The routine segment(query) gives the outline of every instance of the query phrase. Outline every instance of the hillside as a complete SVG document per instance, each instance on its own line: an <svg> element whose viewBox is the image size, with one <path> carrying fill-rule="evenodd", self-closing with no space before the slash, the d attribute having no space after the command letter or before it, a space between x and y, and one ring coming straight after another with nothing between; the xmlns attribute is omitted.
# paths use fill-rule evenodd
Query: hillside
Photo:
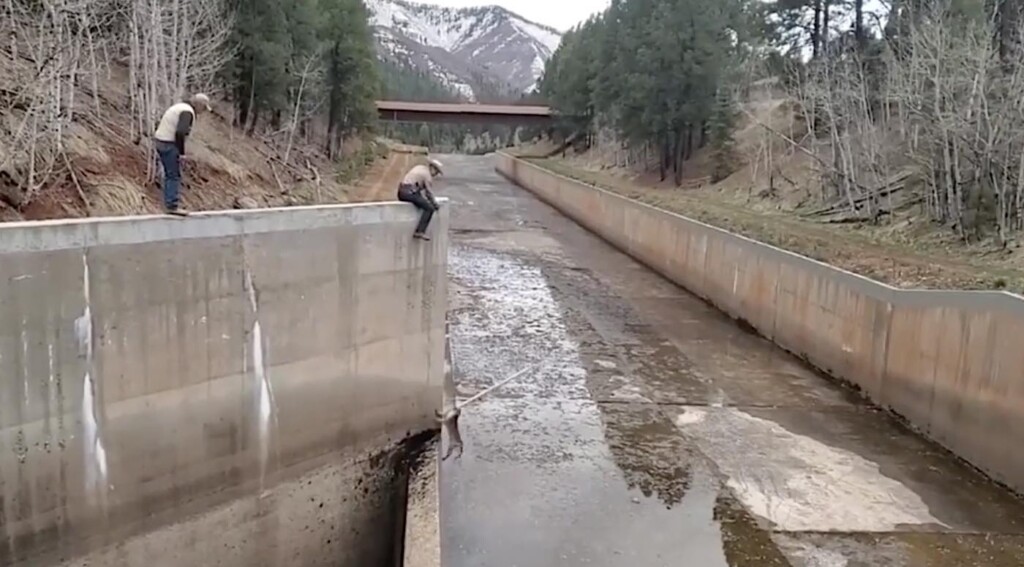
<svg viewBox="0 0 1024 567"><path fill-rule="evenodd" d="M397 158L377 136L374 100L380 91L372 32L362 0L298 0L285 4L264 0L238 4L227 0L180 0L170 4L150 4L134 0L123 4L84 3L74 12L48 12L42 4L17 0L0 8L0 34L9 39L0 46L0 219L7 221L160 212L162 173L150 140L156 123L168 105L200 90L214 95L214 112L199 116L188 142L188 157L183 163L183 205L192 209L254 208L365 200L360 177L367 170L380 177Z"/></svg>
<svg viewBox="0 0 1024 567"><path fill-rule="evenodd" d="M540 92L563 117L558 127L562 136L574 135L583 157L548 162L548 166L639 198L895 285L911 287L1024 290L1024 112L1024 90L1024 47L1013 32L1024 19L1022 6L1005 2L993 14L981 0L936 4L920 11L910 3L835 2L807 0L768 3L751 0L622 0L567 35L547 66Z"/></svg>
<svg viewBox="0 0 1024 567"><path fill-rule="evenodd" d="M678 187L671 178L660 182L656 161L626 165L627 156L619 146L598 144L588 150L544 157L556 147L550 144L519 147L516 152L557 173L786 249L898 287L938 289L1005 289L1024 293L1024 248L1016 241L1004 248L989 240L966 245L952 233L924 218L918 203L896 207L891 220L881 224L832 222L815 213L821 210L821 164L768 129L799 140L807 130L792 100L778 97L746 103L734 132L733 172L720 182L712 182L715 161L712 148L702 148L682 164L682 182Z"/></svg>
<svg viewBox="0 0 1024 567"><path fill-rule="evenodd" d="M428 73L450 90L469 100L484 100L516 97L534 89L547 61L558 47L562 36L557 30L529 21L501 7L490 6L456 9L399 0L367 0L380 56L384 59Z"/></svg>
<svg viewBox="0 0 1024 567"><path fill-rule="evenodd" d="M383 142L356 139L346 143L345 156L340 163L331 163L315 148L297 147L286 164L272 145L234 129L225 118L223 105L216 104L214 113L201 116L188 143L190 158L183 167L183 198L185 206L197 210L284 206L362 200L354 181L377 160L390 159L387 147ZM94 105L91 92L82 101L83 108L65 135L67 163L26 205L20 207L9 185L0 197L0 217L3 221L150 213L162 211L158 162L147 157L147 144L134 142L127 127L132 121L122 110L128 106L124 75L115 74L113 79L102 84Z"/></svg>
<svg viewBox="0 0 1024 567"><path fill-rule="evenodd" d="M365 199L356 180L364 170L387 171L394 157L372 168L389 150L375 136L391 134L408 143L488 151L514 137L507 129L377 124L373 100L381 96L413 100L515 98L536 81L541 66L560 40L557 33L496 7L453 10L389 0L305 0L283 3L266 0L238 3L227 0L180 0L168 5L132 0L123 4L85 3L78 12L49 12L39 3L17 0L0 8L0 34L9 39L0 46L0 219L12 220L154 212L161 210L160 169L149 141L155 124L169 104L199 90L215 95L215 112L197 120L183 168L183 205L193 209L254 208ZM414 48L405 59L378 43L384 36L401 39ZM449 69L471 92L446 79L442 69Z"/></svg>

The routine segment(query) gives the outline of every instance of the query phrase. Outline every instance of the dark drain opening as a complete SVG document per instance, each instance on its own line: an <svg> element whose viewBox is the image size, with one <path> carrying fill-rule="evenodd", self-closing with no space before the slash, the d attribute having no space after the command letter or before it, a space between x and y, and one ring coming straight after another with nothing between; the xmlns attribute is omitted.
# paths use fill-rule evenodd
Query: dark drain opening
<svg viewBox="0 0 1024 567"><path fill-rule="evenodd" d="M120 567L169 558L153 556L155 550L172 550L185 560L174 563L241 567L257 563L269 565L359 567L393 567L403 565L405 530L410 480L416 481L417 463L432 458L431 448L438 431L427 431L358 455L339 453L322 455L292 476L277 479L259 492L244 486L238 495L206 491L192 495L191 508L168 509L163 516L150 516L151 527L131 532L124 522L98 525L93 534L71 534L62 539L58 533L31 533L22 539L6 538L0 545L0 565L19 567L44 567L76 563ZM9 528L0 512L0 533ZM205 539L215 543L195 544Z"/></svg>
<svg viewBox="0 0 1024 567"><path fill-rule="evenodd" d="M404 567L406 531L409 496L409 487L410 479L418 468L426 463L427 449L438 439L438 431L427 431L407 438L393 450L390 456L390 466L392 478L391 530L382 530L382 534L390 534L390 553L384 565L388 567Z"/></svg>

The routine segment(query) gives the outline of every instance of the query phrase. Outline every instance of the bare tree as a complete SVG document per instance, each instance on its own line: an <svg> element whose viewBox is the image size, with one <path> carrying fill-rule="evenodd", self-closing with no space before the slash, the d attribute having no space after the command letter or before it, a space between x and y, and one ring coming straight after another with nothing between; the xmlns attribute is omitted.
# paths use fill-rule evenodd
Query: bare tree
<svg viewBox="0 0 1024 567"><path fill-rule="evenodd" d="M217 72L230 57L227 41L232 21L225 0L0 0L0 60L0 196L15 207L24 207L46 185L60 175L74 183L85 200L66 152L66 134L71 124L86 110L100 119L100 82L110 75L111 59L126 62L130 77L131 133L135 140L147 139L163 107L192 89L210 90ZM91 93L91 108L83 101L82 92Z"/></svg>
<svg viewBox="0 0 1024 567"><path fill-rule="evenodd" d="M881 71L868 72L858 49L837 48L813 62L795 94L819 127L810 149L827 167L823 168L826 197L834 203L821 211L853 220L874 220L900 206L921 202L928 217L955 230L966 241L992 233L1002 245L1024 226L1024 73L1019 65L1005 65L1008 49L1012 60L1019 61L1024 54L1019 41L993 41L992 37L1005 37L997 18L972 18L946 10L940 5L909 15L901 12L906 30L884 52Z"/></svg>
<svg viewBox="0 0 1024 567"><path fill-rule="evenodd" d="M151 132L153 125L165 107L195 90L211 90L218 72L230 60L232 53L227 43L232 27L232 15L225 0L121 0L128 38L128 58L131 104L136 124L133 132L137 138L143 138Z"/></svg>
<svg viewBox="0 0 1024 567"><path fill-rule="evenodd" d="M96 97L96 83L100 68L96 49L104 44L98 36L109 21L108 3L101 0L4 0L0 14L0 35L10 40L0 48L0 130L7 146L0 153L0 188L3 198L16 207L25 205L68 161L65 155L65 134L76 113L76 95L84 78L89 77Z"/></svg>
<svg viewBox="0 0 1024 567"><path fill-rule="evenodd" d="M315 81L320 76L320 53L314 52L307 57L302 69L299 73L299 84L295 98L295 102L291 122L288 131L288 137L283 161L288 164L291 153L297 128L300 122L300 116L303 106L303 98L309 84Z"/></svg>

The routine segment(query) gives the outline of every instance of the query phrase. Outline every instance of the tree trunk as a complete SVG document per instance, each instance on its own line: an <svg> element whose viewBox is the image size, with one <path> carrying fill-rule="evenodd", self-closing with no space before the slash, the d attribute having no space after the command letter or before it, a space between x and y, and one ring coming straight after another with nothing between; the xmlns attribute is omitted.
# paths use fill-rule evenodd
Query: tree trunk
<svg viewBox="0 0 1024 567"><path fill-rule="evenodd" d="M857 46L859 52L863 53L865 45L866 39L864 31L863 20L864 13L863 6L864 0L855 0L855 12L854 33Z"/></svg>
<svg viewBox="0 0 1024 567"><path fill-rule="evenodd" d="M326 153L329 159L335 158L337 132L340 127L341 112L338 89L338 85L339 49L338 45L333 45L331 51L330 58L330 66L328 92L329 103Z"/></svg>
<svg viewBox="0 0 1024 567"><path fill-rule="evenodd" d="M1017 36L1021 12L1021 0L998 0L998 9L995 41L997 42L1000 59L1007 68L1014 63L1015 44L1018 40Z"/></svg>
<svg viewBox="0 0 1024 567"><path fill-rule="evenodd" d="M249 93L245 92L245 89L238 87L237 92L238 126L244 131L247 126L251 107L250 108L251 103Z"/></svg>
<svg viewBox="0 0 1024 567"><path fill-rule="evenodd" d="M682 166L683 162L690 150L690 143L692 136L692 130L688 125L677 133L677 146L674 158L677 166L675 172L674 182L677 187L681 185L682 181L683 168Z"/></svg>
<svg viewBox="0 0 1024 567"><path fill-rule="evenodd" d="M889 41L894 41L899 35L899 23L901 19L902 9L902 0L893 0L890 9L889 16L884 29L884 38Z"/></svg>
<svg viewBox="0 0 1024 567"><path fill-rule="evenodd" d="M660 181L665 181L667 174L667 156L669 151L668 144L663 140L660 146L659 167Z"/></svg>
<svg viewBox="0 0 1024 567"><path fill-rule="evenodd" d="M830 20L831 4L832 0L823 0L822 11L822 26L820 32L820 53L827 56L828 52L828 48L830 31Z"/></svg>
<svg viewBox="0 0 1024 567"><path fill-rule="evenodd" d="M812 36L812 59L817 59L819 55L820 51L821 23L822 0L815 0L814 5L813 25Z"/></svg>
<svg viewBox="0 0 1024 567"><path fill-rule="evenodd" d="M243 131L248 133L251 135L255 127L257 110L256 111L255 94L256 70L255 63L250 60L251 72L250 87L247 112L247 121L243 123Z"/></svg>

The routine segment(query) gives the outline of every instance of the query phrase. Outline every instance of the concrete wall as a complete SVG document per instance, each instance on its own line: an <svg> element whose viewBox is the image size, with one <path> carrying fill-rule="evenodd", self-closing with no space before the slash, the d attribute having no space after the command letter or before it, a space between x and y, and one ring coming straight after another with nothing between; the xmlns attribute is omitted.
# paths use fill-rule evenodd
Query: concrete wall
<svg viewBox="0 0 1024 567"><path fill-rule="evenodd" d="M498 171L633 257L730 314L753 325L761 334L825 371L859 386L873 401L900 414L926 434L997 479L1020 491L1024 486L1024 430L1024 298L1009 293L900 290L770 246L557 175L507 155L498 154Z"/></svg>
<svg viewBox="0 0 1024 567"><path fill-rule="evenodd" d="M430 244L411 239L416 214L412 207L395 203L202 214L186 219L144 217L0 225L0 565L378 565L386 552L379 536L367 530L392 516L386 447L414 432L433 427L432 412L441 406L446 308L447 207L440 210Z"/></svg>

